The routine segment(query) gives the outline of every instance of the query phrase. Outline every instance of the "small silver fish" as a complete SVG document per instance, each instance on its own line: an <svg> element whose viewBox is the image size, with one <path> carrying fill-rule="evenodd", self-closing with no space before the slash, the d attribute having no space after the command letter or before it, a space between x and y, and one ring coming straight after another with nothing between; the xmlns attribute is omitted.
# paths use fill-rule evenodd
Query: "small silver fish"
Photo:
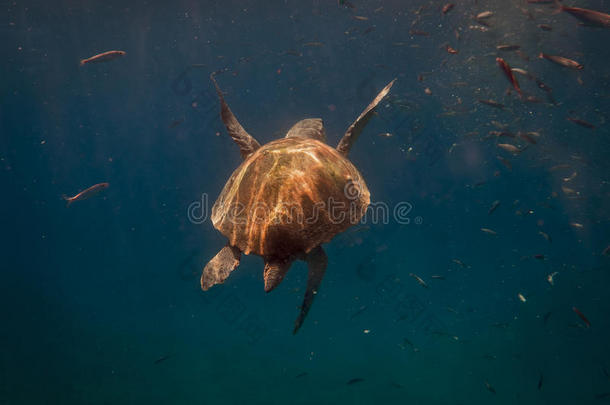
<svg viewBox="0 0 610 405"><path fill-rule="evenodd" d="M72 197L63 196L63 199L67 201L67 206L70 206L73 202L87 199L96 194L102 190L109 187L109 183L105 182L103 183L99 183L92 186L79 193Z"/></svg>
<svg viewBox="0 0 610 405"><path fill-rule="evenodd" d="M548 283L552 286L554 285L554 277L559 274L558 272L554 272L547 275L547 279Z"/></svg>
<svg viewBox="0 0 610 405"><path fill-rule="evenodd" d="M552 242L551 237L546 233L542 231L537 232L549 242Z"/></svg>
<svg viewBox="0 0 610 405"><path fill-rule="evenodd" d="M488 215L492 214L498 207L500 205L500 201L499 200L495 200L492 204L489 210L488 211Z"/></svg>
<svg viewBox="0 0 610 405"><path fill-rule="evenodd" d="M415 279L419 284L425 288L429 288L426 282L414 273L410 273L409 275Z"/></svg>
<svg viewBox="0 0 610 405"><path fill-rule="evenodd" d="M113 60L122 56L126 55L126 51L112 50L95 55L89 58L84 59L80 61L80 65L82 66L86 64L94 63L107 62Z"/></svg>
<svg viewBox="0 0 610 405"><path fill-rule="evenodd" d="M488 234L493 235L497 235L497 232L491 229L487 228L480 228L481 231Z"/></svg>
<svg viewBox="0 0 610 405"><path fill-rule="evenodd" d="M485 11L476 15L475 19L479 20L484 19L486 19L491 17L495 14L491 11Z"/></svg>
<svg viewBox="0 0 610 405"><path fill-rule="evenodd" d="M510 153L517 154L523 151L522 150L522 149L514 145L510 144L506 144L502 143L503 144L497 144L498 147Z"/></svg>

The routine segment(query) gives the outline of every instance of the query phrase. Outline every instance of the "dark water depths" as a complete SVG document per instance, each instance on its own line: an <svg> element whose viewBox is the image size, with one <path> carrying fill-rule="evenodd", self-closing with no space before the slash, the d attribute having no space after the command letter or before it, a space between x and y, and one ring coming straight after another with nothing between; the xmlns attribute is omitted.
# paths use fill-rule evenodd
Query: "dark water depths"
<svg viewBox="0 0 610 405"><path fill-rule="evenodd" d="M2 2L0 6L0 163L2 247L0 357L0 404L163 404L416 403L427 404L602 403L610 401L609 301L610 257L601 253L610 243L609 30L582 26L566 12L553 14L554 6L516 1L462 1L444 16L441 1L353 1L354 8L318 1L172 2ZM218 80L241 124L263 144L283 136L296 120L323 117L329 144L335 145L347 127L386 83L398 79L348 156L367 181L373 201L407 208L406 217L355 226L324 246L330 260L323 285L299 334L290 335L307 279L306 265L296 262L281 285L268 295L263 292L262 259L247 255L225 284L203 293L198 285L201 268L226 242L208 220L198 225L188 219L188 206L207 197L210 206L241 159L218 116L219 106L208 76L221 69ZM498 56L552 87L551 98L532 78L516 73L524 94L521 100L496 64ZM110 182L109 189L67 208L62 198L101 182ZM79 66L80 60L114 48L128 53L108 63ZM584 70L567 69L536 57L541 52L577 60ZM580 0L576 6L610 12L610 1ZM485 28L472 17L487 9L494 12ZM516 155L504 151L498 142L526 148ZM501 110L481 104L478 99L492 99L506 106ZM518 44L521 52L496 50L499 44ZM535 145L516 133L537 132ZM568 121L568 117L588 121L595 130ZM589 328L571 308L579 309L591 323ZM422 288L409 273L420 276L430 288ZM517 137L501 136L489 131L508 132ZM557 271L552 286L546 277ZM487 214L496 199L501 205Z"/></svg>

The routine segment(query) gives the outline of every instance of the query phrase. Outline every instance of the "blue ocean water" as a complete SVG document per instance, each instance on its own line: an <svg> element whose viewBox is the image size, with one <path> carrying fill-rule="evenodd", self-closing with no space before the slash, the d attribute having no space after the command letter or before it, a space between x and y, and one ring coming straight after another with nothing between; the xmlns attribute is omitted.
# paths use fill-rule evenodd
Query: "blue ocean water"
<svg viewBox="0 0 610 405"><path fill-rule="evenodd" d="M578 20L552 5L513 1L461 1L443 15L443 1L268 1L226 2L79 2L5 1L1 3L0 160L2 238L0 404L209 404L412 403L423 404L604 403L610 401L609 301L610 259L608 255L610 207L608 114L610 105L609 29L578 26ZM209 221L209 209L202 209L195 221L187 214L194 203L209 208L242 158L219 118L219 103L208 75L213 72L242 125L263 144L282 137L298 119L322 117L329 144L333 145L385 84L398 78L348 156L366 179L373 202L389 207L387 221L369 217L325 245L329 269L300 333L291 334L308 278L305 263L296 262L280 286L268 294L263 293L262 258L247 255L225 283L203 293L198 282L203 267L227 241ZM61 195L73 195L100 181L111 187L68 208ZM496 63L497 56L528 73L514 73L524 94L520 98ZM126 55L110 62L80 66L78 61L108 50L124 50ZM541 52L577 60L585 68L577 71L537 57ZM571 5L610 13L610 1L581 0ZM517 145L519 153L509 153L497 144ZM505 106L499 110L478 100L493 100ZM519 50L497 50L501 44L520 45ZM592 124L592 129L571 121L568 117ZM475 18L483 11L493 11L490 18ZM410 273L426 281L426 289Z"/></svg>

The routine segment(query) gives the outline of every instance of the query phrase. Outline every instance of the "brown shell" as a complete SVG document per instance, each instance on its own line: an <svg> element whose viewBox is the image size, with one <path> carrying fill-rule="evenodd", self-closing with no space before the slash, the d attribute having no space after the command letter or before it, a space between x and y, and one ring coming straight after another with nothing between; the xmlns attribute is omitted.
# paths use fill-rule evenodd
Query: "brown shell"
<svg viewBox="0 0 610 405"><path fill-rule="evenodd" d="M330 241L334 236L360 220L370 202L370 193L361 175L351 162L328 145L318 140L300 137L291 137L273 141L259 148L234 171L213 207L211 217L214 227L229 239L229 243L247 254L252 253L266 257L284 258L302 253L306 253L320 244Z"/></svg>

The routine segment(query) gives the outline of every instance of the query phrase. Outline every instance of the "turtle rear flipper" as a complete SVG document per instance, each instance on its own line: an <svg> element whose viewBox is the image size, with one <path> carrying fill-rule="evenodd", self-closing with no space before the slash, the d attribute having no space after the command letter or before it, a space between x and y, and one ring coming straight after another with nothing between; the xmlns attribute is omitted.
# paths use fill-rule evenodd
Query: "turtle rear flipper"
<svg viewBox="0 0 610 405"><path fill-rule="evenodd" d="M251 155L255 151L260 148L260 144L243 128L225 101L221 91L214 77L214 73L209 76L214 85L221 104L221 118L228 132L231 137L239 147L242 157L244 160Z"/></svg>
<svg viewBox="0 0 610 405"><path fill-rule="evenodd" d="M370 119L376 107L387 94L396 80L395 78L387 85L381 91L347 130L336 148L338 152L345 156L347 156L352 146Z"/></svg>
<svg viewBox="0 0 610 405"><path fill-rule="evenodd" d="M264 270L264 288L265 292L269 292L279 285L288 271L292 263L292 260L266 260Z"/></svg>
<svg viewBox="0 0 610 405"><path fill-rule="evenodd" d="M287 133L285 137L287 138L296 137L301 137L315 139L322 142L326 142L325 132L322 119L318 118L314 118L312 119L305 119L300 121L293 125Z"/></svg>
<svg viewBox="0 0 610 405"><path fill-rule="evenodd" d="M308 253L305 258L309 269L307 287L299 315L296 320L293 334L296 334L308 313L314 298L319 288L327 266L327 257L321 246L318 246Z"/></svg>
<svg viewBox="0 0 610 405"><path fill-rule="evenodd" d="M233 246L227 245L219 251L216 256L209 261L203 270L201 278L201 288L205 291L216 284L222 284L234 269L237 268L240 262L241 255L241 251Z"/></svg>

